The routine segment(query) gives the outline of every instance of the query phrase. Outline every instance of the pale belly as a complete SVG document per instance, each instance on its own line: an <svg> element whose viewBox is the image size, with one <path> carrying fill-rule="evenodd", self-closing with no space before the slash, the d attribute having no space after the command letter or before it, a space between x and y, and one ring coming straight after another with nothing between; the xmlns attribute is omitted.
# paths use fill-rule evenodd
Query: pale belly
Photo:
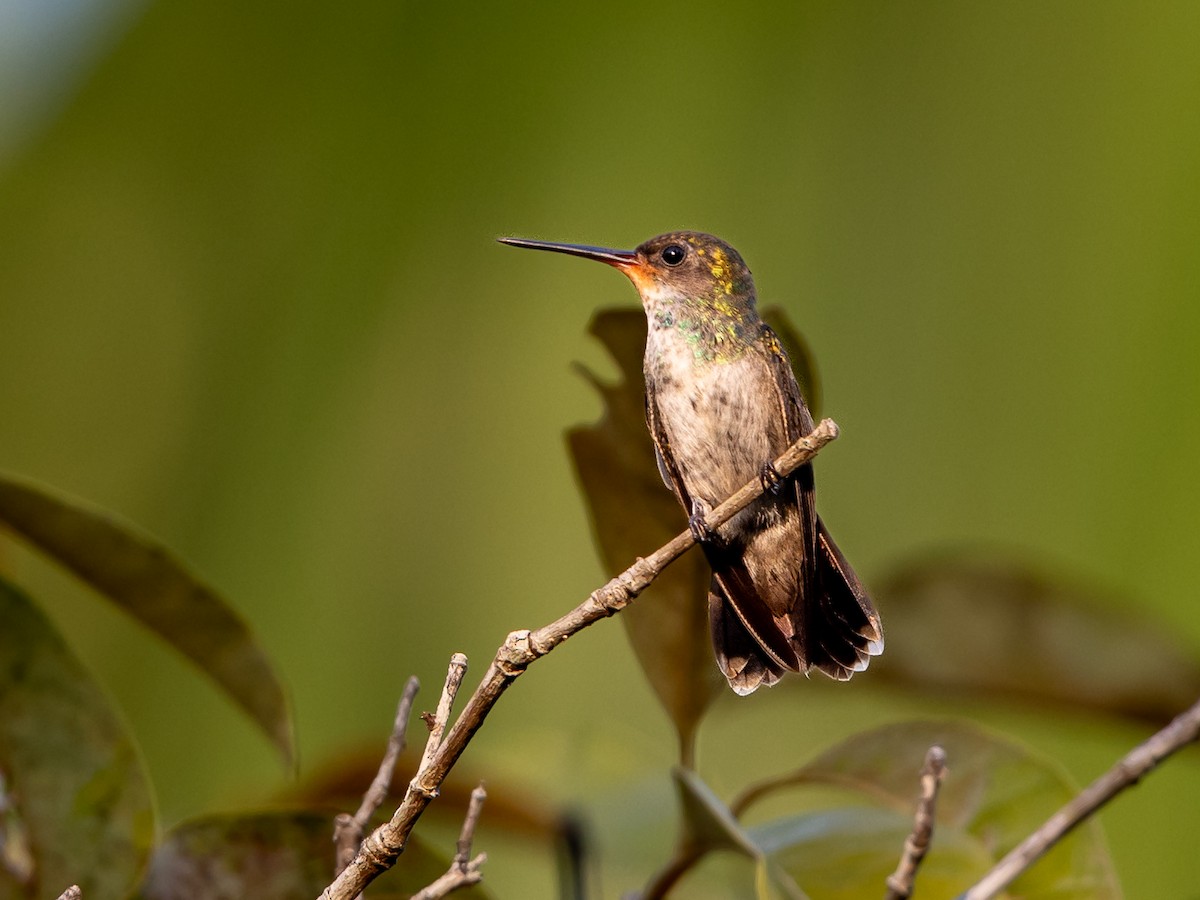
<svg viewBox="0 0 1200 900"><path fill-rule="evenodd" d="M659 416L668 438L674 459L688 493L711 504L718 503L760 473L764 464L782 452L788 444L777 393L765 364L751 353L731 361L698 363L687 357L672 360L657 357L655 398Z"/></svg>

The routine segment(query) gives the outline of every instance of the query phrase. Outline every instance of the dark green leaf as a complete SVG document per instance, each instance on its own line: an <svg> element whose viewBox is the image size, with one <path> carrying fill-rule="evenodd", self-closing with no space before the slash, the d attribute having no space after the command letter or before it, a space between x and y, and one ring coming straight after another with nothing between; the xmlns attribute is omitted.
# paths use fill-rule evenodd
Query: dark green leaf
<svg viewBox="0 0 1200 900"><path fill-rule="evenodd" d="M0 766L0 845L0 898L54 898L74 882L80 885L87 900L125 897L144 864L155 831L151 791L135 745L99 687L66 646L55 629L19 591L0 580Z"/></svg>
<svg viewBox="0 0 1200 900"><path fill-rule="evenodd" d="M298 811L208 816L185 822L170 831L155 852L137 900L288 900L318 896L334 877L333 812ZM430 850L414 835L394 868L375 881L368 895L379 900L406 897L435 880L448 869L450 859ZM456 892L454 896L479 900L488 894L478 885Z"/></svg>
<svg viewBox="0 0 1200 900"><path fill-rule="evenodd" d="M1033 702L1064 704L1072 710L1089 709L1161 724L1191 704L1200 692L1200 658L1172 634L1141 617L1117 611L1117 604L1096 602L1101 592L1040 574L1026 565L1001 558L961 554L910 567L876 588L888 627L888 651L872 669L872 676L908 686L993 695Z"/></svg>
<svg viewBox="0 0 1200 900"><path fill-rule="evenodd" d="M883 806L891 815L861 815L861 809L804 818L751 830L754 840L778 858L815 899L861 895L818 892L816 886L842 866L844 872L872 870L871 884L881 884L875 877L894 868L910 825L918 788L918 776L927 748L937 743L946 750L948 770L939 795L933 844L919 882L921 897L954 897L1078 792L1056 765L1018 744L961 722L893 724L856 735L838 744L801 769L757 786L732 806L739 815L755 800L790 786L822 784L850 789ZM1079 827L1015 883L1012 896L1061 900L1104 900L1121 896L1098 821L1093 817ZM928 886L924 881L925 866L934 873ZM889 850L884 839L889 832L896 842ZM882 854L868 865L865 855ZM811 873L804 865L819 863Z"/></svg>
<svg viewBox="0 0 1200 900"><path fill-rule="evenodd" d="M138 535L101 512L87 509L80 503L54 496L47 490L7 476L0 476L0 520L171 644L207 673L263 730L290 764L294 754L291 723L283 688L265 654L245 623L217 594L185 570L163 547Z"/></svg>

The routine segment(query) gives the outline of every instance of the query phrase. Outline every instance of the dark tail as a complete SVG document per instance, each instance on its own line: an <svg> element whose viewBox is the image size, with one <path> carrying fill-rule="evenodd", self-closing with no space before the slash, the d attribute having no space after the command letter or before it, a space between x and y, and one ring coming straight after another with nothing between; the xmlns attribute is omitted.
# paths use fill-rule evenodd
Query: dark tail
<svg viewBox="0 0 1200 900"><path fill-rule="evenodd" d="M866 670L872 656L880 655L884 648L884 637L880 618L862 584L818 517L818 538L817 595L816 602L808 605L805 633L805 660L809 667L818 669L836 680L847 680L856 672Z"/></svg>
<svg viewBox="0 0 1200 900"><path fill-rule="evenodd" d="M772 659L750 633L729 602L714 577L708 598L710 625L713 647L718 667L735 693L744 696L752 693L763 684L769 686L779 681L786 669Z"/></svg>

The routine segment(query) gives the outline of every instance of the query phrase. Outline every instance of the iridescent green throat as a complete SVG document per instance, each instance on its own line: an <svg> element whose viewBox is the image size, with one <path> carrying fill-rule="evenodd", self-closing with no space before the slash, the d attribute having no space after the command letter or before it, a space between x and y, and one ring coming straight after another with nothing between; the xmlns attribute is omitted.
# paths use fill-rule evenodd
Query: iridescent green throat
<svg viewBox="0 0 1200 900"><path fill-rule="evenodd" d="M758 335L757 316L753 310L752 301L735 301L722 293L713 297L700 300L678 299L668 305L660 306L652 315L652 324L656 330L673 332L689 346L696 363L728 363L744 355Z"/></svg>

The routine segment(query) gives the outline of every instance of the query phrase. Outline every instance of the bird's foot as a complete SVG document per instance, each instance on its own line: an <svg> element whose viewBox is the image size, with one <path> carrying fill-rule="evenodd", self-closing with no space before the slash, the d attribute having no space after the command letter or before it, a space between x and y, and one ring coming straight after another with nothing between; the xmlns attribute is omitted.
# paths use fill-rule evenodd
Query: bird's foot
<svg viewBox="0 0 1200 900"><path fill-rule="evenodd" d="M782 491L785 480L780 474L771 461L767 461L763 465L760 471L760 480L764 493L769 493L773 495L778 496Z"/></svg>
<svg viewBox="0 0 1200 900"><path fill-rule="evenodd" d="M699 544L709 543L716 539L716 533L708 527L706 520L712 508L704 501L698 498L692 498L692 511L688 521L689 529L695 541Z"/></svg>

